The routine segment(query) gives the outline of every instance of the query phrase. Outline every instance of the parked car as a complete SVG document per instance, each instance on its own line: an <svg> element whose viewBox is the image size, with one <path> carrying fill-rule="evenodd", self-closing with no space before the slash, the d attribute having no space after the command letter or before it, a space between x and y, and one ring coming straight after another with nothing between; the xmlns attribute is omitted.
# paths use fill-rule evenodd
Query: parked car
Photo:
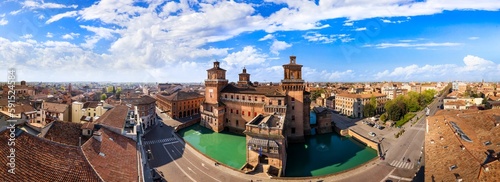
<svg viewBox="0 0 500 182"><path fill-rule="evenodd" d="M373 132L369 132L369 135L373 137L375 137L377 135Z"/></svg>

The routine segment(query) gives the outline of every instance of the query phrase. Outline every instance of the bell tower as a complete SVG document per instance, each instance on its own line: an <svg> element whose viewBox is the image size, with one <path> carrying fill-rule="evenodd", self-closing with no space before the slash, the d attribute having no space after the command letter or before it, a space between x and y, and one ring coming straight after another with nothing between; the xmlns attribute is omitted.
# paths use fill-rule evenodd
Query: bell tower
<svg viewBox="0 0 500 182"><path fill-rule="evenodd" d="M305 86L304 81L302 78L301 70L302 66L296 63L296 56L290 56L290 63L283 65L284 71L284 78L281 82L281 88L285 91L287 96L286 100L287 104L286 125L286 134L288 138L291 142L304 140L304 131L308 125L308 121L305 119L309 118L309 113L303 112L308 109L310 104L304 97Z"/></svg>
<svg viewBox="0 0 500 182"><path fill-rule="evenodd" d="M207 78L205 81L205 101L200 105L201 120L200 122L202 126L211 129L216 132L221 132L224 127L224 106L219 101L220 96L223 88L228 85L228 81L226 78L226 70L220 68L220 63L217 61L215 61L212 68L207 70Z"/></svg>
<svg viewBox="0 0 500 182"><path fill-rule="evenodd" d="M244 87L249 86L251 82L250 81L250 73L249 75L246 71L246 68L243 68L242 73L239 74L239 77L238 86Z"/></svg>
<svg viewBox="0 0 500 182"><path fill-rule="evenodd" d="M216 60L213 64L213 68L207 70L207 78L205 81L205 102L209 103L214 104L218 103L218 99L220 95L220 91L228 84L228 80L226 78L226 70L220 68L220 63Z"/></svg>

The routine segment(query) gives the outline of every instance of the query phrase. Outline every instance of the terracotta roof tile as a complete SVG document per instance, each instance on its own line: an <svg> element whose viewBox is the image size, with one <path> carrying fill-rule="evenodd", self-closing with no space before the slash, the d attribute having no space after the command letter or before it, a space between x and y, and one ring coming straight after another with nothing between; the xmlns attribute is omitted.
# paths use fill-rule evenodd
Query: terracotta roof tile
<svg viewBox="0 0 500 182"><path fill-rule="evenodd" d="M62 113L66 111L67 108L68 110L68 105L66 104L53 103L49 102L44 102L43 105L43 109L50 112L58 113Z"/></svg>
<svg viewBox="0 0 500 182"><path fill-rule="evenodd" d="M158 98L163 98L167 100L174 101L186 100L200 98L204 98L204 96L196 92L188 92L182 91L178 91L171 94L164 93L158 94L157 95Z"/></svg>
<svg viewBox="0 0 500 182"><path fill-rule="evenodd" d="M75 123L60 121L54 121L54 122L49 130L45 136L46 139L67 145L78 146L80 141L79 142L79 137L82 137L81 142L82 144L86 142L89 138L81 135L82 131L81 128L83 124Z"/></svg>
<svg viewBox="0 0 500 182"><path fill-rule="evenodd" d="M96 181L101 181L97 174L86 160L81 150L75 146L69 146L52 142L23 132L16 138L15 163L16 167L15 171L15 175L5 172L9 169L7 165L8 161L8 157L0 157L0 161L3 165L0 165L0 178L3 181L87 181L91 182ZM0 156L10 156L9 147L6 142L0 142ZM0 133L0 140L7 141L9 137L10 132L6 130Z"/></svg>
<svg viewBox="0 0 500 182"><path fill-rule="evenodd" d="M270 96L285 96L283 91L279 85L271 86L256 86L240 87L233 85L229 84L220 92L225 93L233 93L252 94L258 94Z"/></svg>
<svg viewBox="0 0 500 182"><path fill-rule="evenodd" d="M102 141L100 142L94 138L87 141L82 147L82 149L89 162L99 175L105 181L114 181L118 182L127 181L127 182L138 181L138 173L136 144L135 141L121 135L115 133L105 128L102 128L98 131L101 132ZM100 153L105 154L101 157Z"/></svg>
<svg viewBox="0 0 500 182"><path fill-rule="evenodd" d="M480 172L480 166L486 161L486 157L485 153L489 150L493 150L499 152L497 149L500 144L500 127L495 126L496 116L500 115L500 109L492 109L483 111L473 110L467 110L463 111L453 110L449 111L443 110L438 111L435 116L428 117L428 132L425 137L425 174L426 181L455 181L455 174L458 174L465 181L494 181L500 179L500 161L489 161L488 165L490 170L486 173L484 170ZM460 137L456 132L450 121L454 122L473 142L468 142ZM457 168L450 171L449 167L456 164ZM485 141L490 141L491 145L485 145ZM466 147L463 151L461 146Z"/></svg>
<svg viewBox="0 0 500 182"><path fill-rule="evenodd" d="M117 106L111 109L106 112L95 121L95 123L99 123L116 128L121 129L124 127L129 108L127 106L121 105L117 105Z"/></svg>

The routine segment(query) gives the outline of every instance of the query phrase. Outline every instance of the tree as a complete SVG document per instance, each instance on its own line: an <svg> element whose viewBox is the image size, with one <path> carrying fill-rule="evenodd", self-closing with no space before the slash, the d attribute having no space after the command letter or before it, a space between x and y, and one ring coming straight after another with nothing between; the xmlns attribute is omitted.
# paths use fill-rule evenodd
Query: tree
<svg viewBox="0 0 500 182"><path fill-rule="evenodd" d="M107 97L106 94L103 93L101 96L101 100L106 100Z"/></svg>
<svg viewBox="0 0 500 182"><path fill-rule="evenodd" d="M384 122L387 121L387 117L385 113L380 116L380 120Z"/></svg>
<svg viewBox="0 0 500 182"><path fill-rule="evenodd" d="M116 93L116 89L115 86L112 86L112 91L114 95Z"/></svg>
<svg viewBox="0 0 500 182"><path fill-rule="evenodd" d="M118 90L115 95L116 95L116 99L120 99L121 94L121 90Z"/></svg>
<svg viewBox="0 0 500 182"><path fill-rule="evenodd" d="M370 117L375 116L376 112L376 111L375 107L370 103L368 103L364 105L363 115L366 117Z"/></svg>

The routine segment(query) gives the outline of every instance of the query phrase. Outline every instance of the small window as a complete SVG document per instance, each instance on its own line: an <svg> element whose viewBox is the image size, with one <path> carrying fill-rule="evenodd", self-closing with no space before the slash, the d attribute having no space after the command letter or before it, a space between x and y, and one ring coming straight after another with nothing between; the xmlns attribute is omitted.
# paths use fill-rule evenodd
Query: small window
<svg viewBox="0 0 500 182"><path fill-rule="evenodd" d="M291 133L294 134L295 134L295 128L293 126L291 129Z"/></svg>
<svg viewBox="0 0 500 182"><path fill-rule="evenodd" d="M257 112L254 112L254 118L257 114Z"/></svg>
<svg viewBox="0 0 500 182"><path fill-rule="evenodd" d="M240 111L236 110L236 114L239 114L239 112Z"/></svg>
<svg viewBox="0 0 500 182"><path fill-rule="evenodd" d="M231 95L230 98L233 99L233 95Z"/></svg>
<svg viewBox="0 0 500 182"><path fill-rule="evenodd" d="M293 98L292 96L291 101L295 101L294 96Z"/></svg>
<svg viewBox="0 0 500 182"><path fill-rule="evenodd" d="M245 100L245 96L242 96L242 100Z"/></svg>
<svg viewBox="0 0 500 182"><path fill-rule="evenodd" d="M242 111L242 115L244 115L244 111Z"/></svg>
<svg viewBox="0 0 500 182"><path fill-rule="evenodd" d="M248 116L251 116L251 112L248 112Z"/></svg>
<svg viewBox="0 0 500 182"><path fill-rule="evenodd" d="M225 98L227 99L227 94L225 94Z"/></svg>
<svg viewBox="0 0 500 182"><path fill-rule="evenodd" d="M278 100L278 105L282 106L281 105L281 101L283 100Z"/></svg>
<svg viewBox="0 0 500 182"><path fill-rule="evenodd" d="M295 116L293 114L292 116L292 121L296 120L295 119Z"/></svg>
<svg viewBox="0 0 500 182"><path fill-rule="evenodd" d="M239 100L239 96L236 96L236 99Z"/></svg>
<svg viewBox="0 0 500 182"><path fill-rule="evenodd" d="M239 121L237 119L236 121L236 126L240 125L239 124Z"/></svg>
<svg viewBox="0 0 500 182"><path fill-rule="evenodd" d="M233 113L233 109L231 109L230 111L231 115Z"/></svg>
<svg viewBox="0 0 500 182"><path fill-rule="evenodd" d="M257 97L256 96L254 101L257 101Z"/></svg>
<svg viewBox="0 0 500 182"><path fill-rule="evenodd" d="M294 106L292 106L291 109L294 110Z"/></svg>

